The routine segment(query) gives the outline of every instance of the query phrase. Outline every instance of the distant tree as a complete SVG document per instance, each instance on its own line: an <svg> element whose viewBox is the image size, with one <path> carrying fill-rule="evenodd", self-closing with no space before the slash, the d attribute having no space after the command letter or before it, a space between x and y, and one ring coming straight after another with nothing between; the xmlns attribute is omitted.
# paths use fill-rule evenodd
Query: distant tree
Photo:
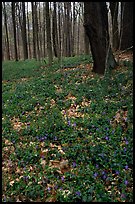
<svg viewBox="0 0 135 204"><path fill-rule="evenodd" d="M36 58L36 36L35 23L35 15L34 2L31 2L32 14L32 21L33 35L33 58L37 59Z"/></svg>
<svg viewBox="0 0 135 204"><path fill-rule="evenodd" d="M37 59L40 60L40 55L39 42L39 31L38 22L37 9L37 3L36 1L34 6L35 20L35 30L36 38L37 52Z"/></svg>
<svg viewBox="0 0 135 204"><path fill-rule="evenodd" d="M110 8L112 20L112 32L113 42L113 46L114 50L117 50L119 46L119 37L118 22L118 8L119 2L110 2Z"/></svg>
<svg viewBox="0 0 135 204"><path fill-rule="evenodd" d="M28 45L29 57L31 60L31 44L30 31L30 27L29 14L28 7L29 9L28 5L28 1L27 4L27 33Z"/></svg>
<svg viewBox="0 0 135 204"><path fill-rule="evenodd" d="M12 15L13 27L14 41L15 57L15 60L18 61L18 57L17 48L17 44L16 31L16 25L15 12L16 14L15 9L15 2L11 2L12 11Z"/></svg>
<svg viewBox="0 0 135 204"><path fill-rule="evenodd" d="M58 30L57 25L57 21L56 6L56 2L53 2L53 18L52 16L53 20L52 18L53 23L52 30L53 43L54 53L56 58L57 56L60 61L60 52L58 40L58 31L57 33Z"/></svg>
<svg viewBox="0 0 135 204"><path fill-rule="evenodd" d="M6 49L7 55L7 59L10 60L10 55L9 42L8 30L7 23L7 15L6 11L5 2L3 2L3 10L4 18L4 22L6 34L6 43L7 51Z"/></svg>
<svg viewBox="0 0 135 204"><path fill-rule="evenodd" d="M45 10L46 12L45 5L45 1L43 4L43 54L44 52L43 56L45 57L46 55L46 31L45 33L46 29L46 17Z"/></svg>
<svg viewBox="0 0 135 204"><path fill-rule="evenodd" d="M121 40L120 43L120 50L124 50L131 47L132 45L133 47L133 2L121 2L121 23L120 40Z"/></svg>
<svg viewBox="0 0 135 204"><path fill-rule="evenodd" d="M52 49L51 36L51 32L50 19L49 4L49 2L46 2L46 8L45 6L46 10L46 27L47 41L47 49L49 60L49 64L52 65L53 56L52 55Z"/></svg>
<svg viewBox="0 0 135 204"><path fill-rule="evenodd" d="M104 2L84 2L84 20L85 18L84 26L89 39L92 54L94 63L93 67L93 71L100 74L104 74L105 70L110 68L114 68L116 66L116 62L113 55L110 45L109 41L108 24L108 17L106 3Z"/></svg>
<svg viewBox="0 0 135 204"><path fill-rule="evenodd" d="M23 15L22 24L22 36L23 46L24 60L28 59L28 55L27 40L26 25L26 21L25 6L25 2L22 2L22 17Z"/></svg>

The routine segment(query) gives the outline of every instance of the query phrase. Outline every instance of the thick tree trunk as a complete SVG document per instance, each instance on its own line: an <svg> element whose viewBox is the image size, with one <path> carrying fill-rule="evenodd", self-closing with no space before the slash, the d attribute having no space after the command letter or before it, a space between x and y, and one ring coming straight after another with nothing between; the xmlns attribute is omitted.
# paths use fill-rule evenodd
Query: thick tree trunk
<svg viewBox="0 0 135 204"><path fill-rule="evenodd" d="M53 3L54 8L53 13L53 24L52 31L53 41L53 45L55 57L58 57L59 61L60 59L60 51L58 41L58 37L57 26L57 22L56 7L56 2Z"/></svg>
<svg viewBox="0 0 135 204"><path fill-rule="evenodd" d="M15 60L18 61L18 57L17 48L17 44L16 31L16 25L15 12L15 2L10 3L12 4L12 15L13 27L14 41L15 57Z"/></svg>
<svg viewBox="0 0 135 204"><path fill-rule="evenodd" d="M25 2L22 2L22 12L23 16L22 27L22 32L23 40L22 38L23 42L23 48L24 56L24 60L28 59L28 55L27 42L26 26L26 21L25 6Z"/></svg>
<svg viewBox="0 0 135 204"><path fill-rule="evenodd" d="M118 23L118 8L119 2L110 2L110 8L112 20L112 28L113 42L113 46L114 50L117 50L119 46L119 38Z"/></svg>
<svg viewBox="0 0 135 204"><path fill-rule="evenodd" d="M47 48L49 60L49 64L52 65L53 56L52 55L52 49L51 36L51 32L50 19L49 4L49 2L46 2L46 27L47 41Z"/></svg>
<svg viewBox="0 0 135 204"><path fill-rule="evenodd" d="M7 54L6 52L7 56L7 59L10 60L10 55L9 42L8 30L7 25L7 15L5 6L5 2L3 2L3 8L4 18L4 22L6 34L6 42Z"/></svg>
<svg viewBox="0 0 135 204"><path fill-rule="evenodd" d="M104 74L105 70L106 69L110 68L114 68L116 66L116 62L113 55L110 45L109 41L108 26L108 19L106 3L104 2L84 2L84 14L85 18L84 26L90 42L91 50L94 62L93 69L93 70L95 73Z"/></svg>
<svg viewBox="0 0 135 204"><path fill-rule="evenodd" d="M35 20L35 29L36 37L37 51L37 59L40 60L40 55L39 42L39 30L38 23L37 10L37 3L36 1L34 6Z"/></svg>
<svg viewBox="0 0 135 204"><path fill-rule="evenodd" d="M32 12L32 20L33 34L33 58L37 59L35 58L37 58L36 55L36 37L35 24L35 17L34 6L34 2L31 2Z"/></svg>
<svg viewBox="0 0 135 204"><path fill-rule="evenodd" d="M30 31L30 25L29 18L28 5L28 1L27 4L27 17L28 31L28 44L29 56L30 60L31 58L31 44Z"/></svg>
<svg viewBox="0 0 135 204"><path fill-rule="evenodd" d="M121 2L121 35L120 33L121 37L120 50L124 50L131 47L132 45L133 47L133 2Z"/></svg>

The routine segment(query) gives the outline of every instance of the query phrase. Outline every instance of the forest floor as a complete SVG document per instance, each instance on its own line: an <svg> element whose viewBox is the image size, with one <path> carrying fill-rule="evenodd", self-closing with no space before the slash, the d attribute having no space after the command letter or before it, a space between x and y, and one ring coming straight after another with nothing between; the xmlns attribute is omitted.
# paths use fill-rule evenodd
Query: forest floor
<svg viewBox="0 0 135 204"><path fill-rule="evenodd" d="M131 58L127 59L123 58L117 69L113 70L104 77L91 72L92 66L92 59L88 56L82 56L78 57L66 58L60 64L54 63L52 67L48 67L35 61L3 62L2 83L2 187L2 202L24 202L28 201L55 202L129 202L133 202L133 66Z"/></svg>

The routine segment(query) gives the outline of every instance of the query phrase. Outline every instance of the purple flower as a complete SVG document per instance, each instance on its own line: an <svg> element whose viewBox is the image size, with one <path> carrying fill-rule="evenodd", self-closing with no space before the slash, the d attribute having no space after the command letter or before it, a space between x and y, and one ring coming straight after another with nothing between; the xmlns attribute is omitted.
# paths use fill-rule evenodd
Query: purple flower
<svg viewBox="0 0 135 204"><path fill-rule="evenodd" d="M124 149L124 154L126 152L127 148L125 146Z"/></svg>
<svg viewBox="0 0 135 204"><path fill-rule="evenodd" d="M60 187L60 190L62 190L62 187Z"/></svg>
<svg viewBox="0 0 135 204"><path fill-rule="evenodd" d="M49 187L46 189L49 191L52 189Z"/></svg>
<svg viewBox="0 0 135 204"><path fill-rule="evenodd" d="M76 123L74 122L73 126L76 127Z"/></svg>
<svg viewBox="0 0 135 204"><path fill-rule="evenodd" d="M126 140L126 144L127 146L129 142Z"/></svg>
<svg viewBox="0 0 135 204"><path fill-rule="evenodd" d="M102 171L102 175L106 174L105 173L105 171Z"/></svg>
<svg viewBox="0 0 135 204"><path fill-rule="evenodd" d="M76 162L73 162L72 166L75 167L76 167Z"/></svg>
<svg viewBox="0 0 135 204"><path fill-rule="evenodd" d="M92 125L92 129L93 128L96 126Z"/></svg>
<svg viewBox="0 0 135 204"><path fill-rule="evenodd" d="M95 172L94 175L95 179L98 175L98 173Z"/></svg>
<svg viewBox="0 0 135 204"><path fill-rule="evenodd" d="M117 170L115 171L116 175L119 175L119 171Z"/></svg>
<svg viewBox="0 0 135 204"><path fill-rule="evenodd" d="M68 120L68 126L72 125L71 124L70 120Z"/></svg>
<svg viewBox="0 0 135 204"><path fill-rule="evenodd" d="M76 195L81 196L81 194L79 190L78 192L77 190Z"/></svg>
<svg viewBox="0 0 135 204"><path fill-rule="evenodd" d="M126 179L124 183L126 184L124 185L128 185L128 181Z"/></svg>
<svg viewBox="0 0 135 204"><path fill-rule="evenodd" d="M108 127L104 129L106 129L108 132L109 128Z"/></svg>
<svg viewBox="0 0 135 204"><path fill-rule="evenodd" d="M54 140L57 140L57 137L55 135Z"/></svg>
<svg viewBox="0 0 135 204"><path fill-rule="evenodd" d="M47 138L46 136L43 137L45 141Z"/></svg>
<svg viewBox="0 0 135 204"><path fill-rule="evenodd" d="M62 175L61 179L63 183L64 181L64 177Z"/></svg>
<svg viewBox="0 0 135 204"><path fill-rule="evenodd" d="M98 129L100 128L96 128L96 131L100 130Z"/></svg>
<svg viewBox="0 0 135 204"><path fill-rule="evenodd" d="M29 177L27 176L25 176L23 177L25 181L27 181Z"/></svg>
<svg viewBox="0 0 135 204"><path fill-rule="evenodd" d="M125 198L126 197L125 194L122 193L121 196L121 198Z"/></svg>
<svg viewBox="0 0 135 204"><path fill-rule="evenodd" d="M57 189L58 187L56 184L54 188Z"/></svg>
<svg viewBox="0 0 135 204"><path fill-rule="evenodd" d="M96 164L96 168L100 167L98 166L100 165Z"/></svg>
<svg viewBox="0 0 135 204"><path fill-rule="evenodd" d="M108 177L104 174L103 177L104 180Z"/></svg>
<svg viewBox="0 0 135 204"><path fill-rule="evenodd" d="M128 165L126 165L125 167L126 171L128 169Z"/></svg>
<svg viewBox="0 0 135 204"><path fill-rule="evenodd" d="M107 112L102 112L103 115L107 114L105 113Z"/></svg>
<svg viewBox="0 0 135 204"><path fill-rule="evenodd" d="M104 138L107 140L109 140L109 137L107 136Z"/></svg>
<svg viewBox="0 0 135 204"><path fill-rule="evenodd" d="M113 129L112 134L114 134L115 130L114 131Z"/></svg>

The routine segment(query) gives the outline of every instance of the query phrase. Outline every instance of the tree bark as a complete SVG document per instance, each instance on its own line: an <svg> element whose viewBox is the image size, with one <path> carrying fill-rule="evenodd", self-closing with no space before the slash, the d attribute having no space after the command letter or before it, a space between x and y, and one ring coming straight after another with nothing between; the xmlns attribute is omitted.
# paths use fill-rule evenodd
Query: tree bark
<svg viewBox="0 0 135 204"><path fill-rule="evenodd" d="M26 21L25 6L25 2L22 2L22 12L23 16L22 27L22 32L23 40L22 38L23 42L23 48L24 56L24 60L28 59L28 55L27 42L26 26Z"/></svg>
<svg viewBox="0 0 135 204"><path fill-rule="evenodd" d="M37 51L37 59L40 60L40 55L39 42L39 30L38 23L37 10L37 3L36 1L34 6L35 18L35 29L36 37Z"/></svg>
<svg viewBox="0 0 135 204"><path fill-rule="evenodd" d="M8 30L7 25L7 15L5 6L5 2L3 2L3 8L4 18L4 22L6 34L6 40L7 54L6 52L7 56L7 59L10 60L10 55L9 42Z"/></svg>
<svg viewBox="0 0 135 204"><path fill-rule="evenodd" d="M53 2L54 9L53 12L53 26L52 31L53 41L53 45L55 57L58 57L59 61L60 59L60 51L58 41L58 37L57 26L57 22L56 7L56 2Z"/></svg>
<svg viewBox="0 0 135 204"><path fill-rule="evenodd" d="M28 44L29 56L30 60L31 58L31 44L30 31L30 25L29 18L28 5L28 1L27 4L27 18L28 32Z"/></svg>
<svg viewBox="0 0 135 204"><path fill-rule="evenodd" d="M14 41L15 57L15 60L18 61L18 57L17 48L17 44L16 31L16 25L15 12L16 14L15 9L15 2L11 2L12 8L12 15L13 27Z"/></svg>
<svg viewBox="0 0 135 204"><path fill-rule="evenodd" d="M133 2L121 2L121 33L120 35L121 37L120 50L124 50L131 47L132 45L133 47Z"/></svg>
<svg viewBox="0 0 135 204"><path fill-rule="evenodd" d="M113 42L113 46L114 50L117 50L119 46L119 37L118 22L118 8L119 2L110 2L110 8L112 20L112 28Z"/></svg>
<svg viewBox="0 0 135 204"><path fill-rule="evenodd" d="M108 24L108 19L106 3L104 2L84 2L84 14L85 18L84 26L89 39L92 54L94 63L93 67L93 71L96 73L100 74L104 74L105 70L106 69L110 68L114 68L116 66L116 62L113 55L110 45L109 41Z"/></svg>
<svg viewBox="0 0 135 204"><path fill-rule="evenodd" d="M36 37L35 24L35 17L34 6L34 2L31 2L32 12L32 20L33 34L33 58L37 59L35 58L37 58L36 55Z"/></svg>
<svg viewBox="0 0 135 204"><path fill-rule="evenodd" d="M47 48L49 60L49 65L52 65L53 56L52 55L52 49L51 36L51 32L50 19L49 4L49 2L46 2L46 27L47 41Z"/></svg>

